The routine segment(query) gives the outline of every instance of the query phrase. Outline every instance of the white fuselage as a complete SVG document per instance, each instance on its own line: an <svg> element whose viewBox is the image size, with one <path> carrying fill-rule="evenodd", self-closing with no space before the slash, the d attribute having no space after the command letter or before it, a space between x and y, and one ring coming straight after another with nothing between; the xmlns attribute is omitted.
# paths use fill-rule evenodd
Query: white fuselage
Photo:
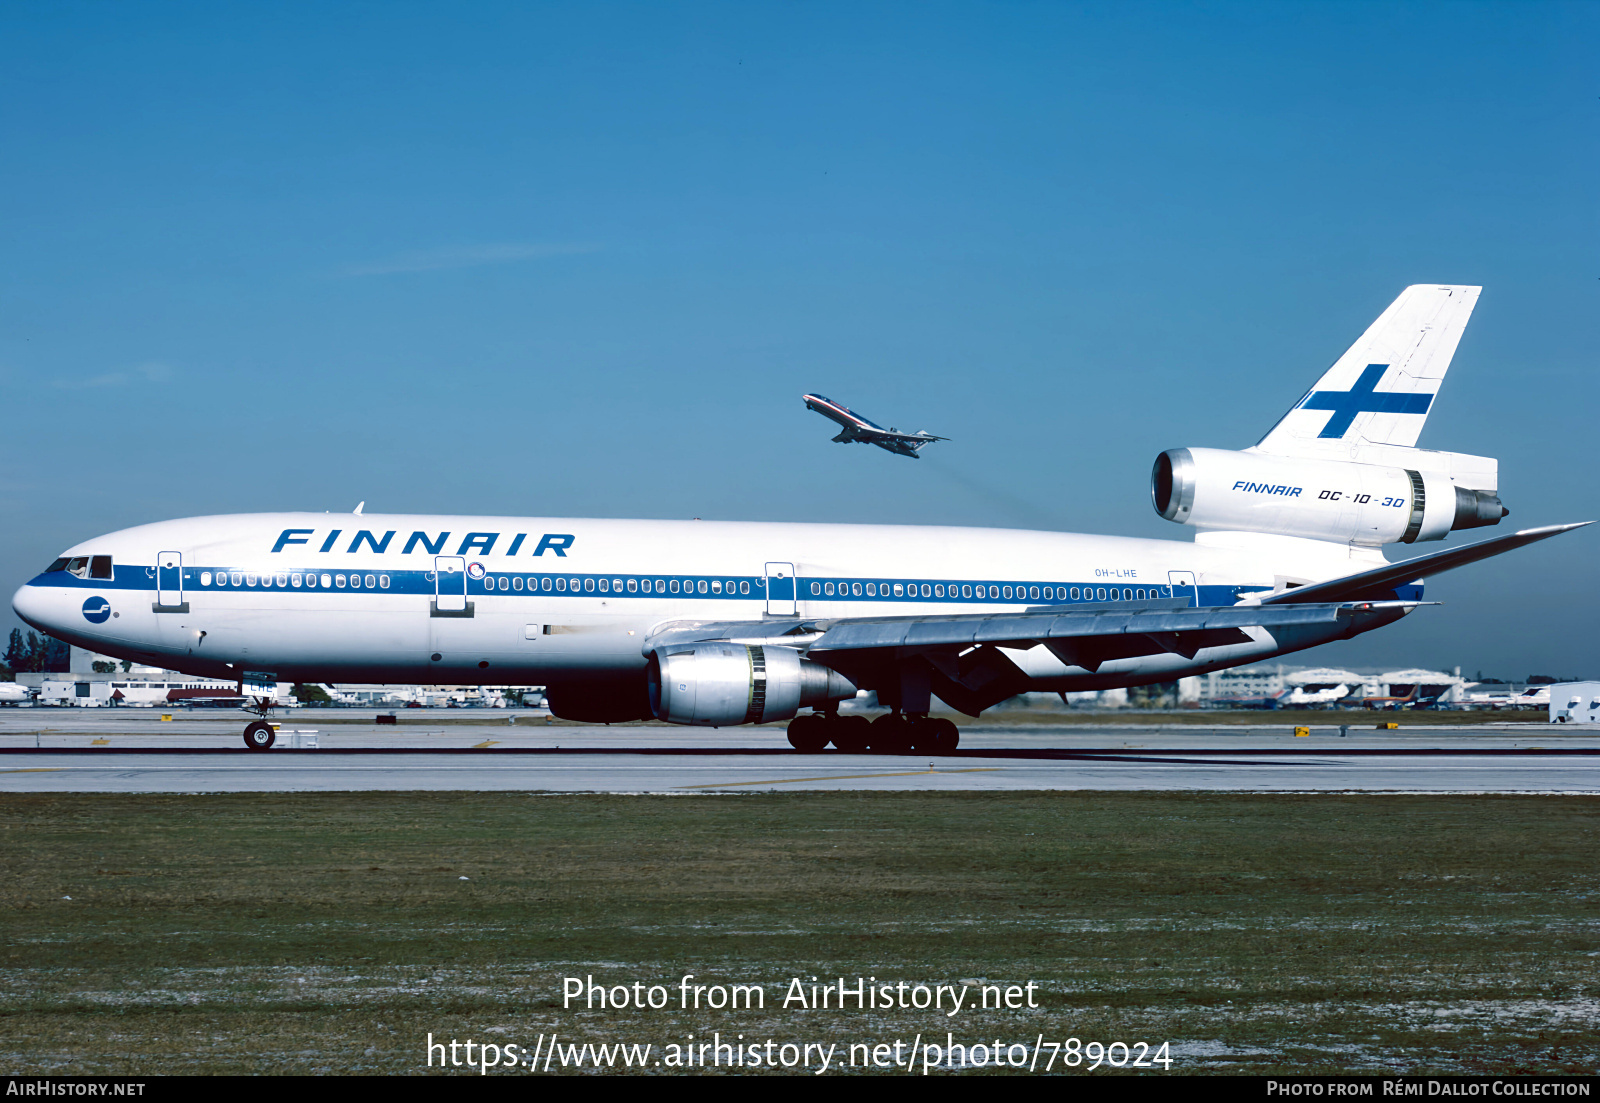
<svg viewBox="0 0 1600 1103"><path fill-rule="evenodd" d="M1215 607L1295 581L1332 578L1371 566L1340 546L1269 538L1235 546L1032 531L912 526L286 513L204 517L145 525L91 539L63 553L64 559L110 557L113 577L90 577L91 569L46 571L17 591L13 607L31 625L100 653L223 678L264 671L284 680L542 685L643 677L642 643L656 630L672 622L816 619L1015 611L1173 598ZM1161 681L1297 649L1253 628L1250 643L1209 649L1192 658L1166 654L1116 660L1093 672L1067 665L1042 646L1012 656L1038 689L1057 691Z"/></svg>

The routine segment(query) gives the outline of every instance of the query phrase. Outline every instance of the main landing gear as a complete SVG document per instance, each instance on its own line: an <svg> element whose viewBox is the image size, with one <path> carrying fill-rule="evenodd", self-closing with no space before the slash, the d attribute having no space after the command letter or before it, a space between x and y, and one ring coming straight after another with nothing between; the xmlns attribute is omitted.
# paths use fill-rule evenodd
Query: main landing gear
<svg viewBox="0 0 1600 1103"><path fill-rule="evenodd" d="M803 753L818 753L831 743L843 753L920 754L941 754L953 751L959 742L959 731L955 724L947 719L893 712L869 722L865 717L818 713L799 716L789 724L787 735L792 746Z"/></svg>

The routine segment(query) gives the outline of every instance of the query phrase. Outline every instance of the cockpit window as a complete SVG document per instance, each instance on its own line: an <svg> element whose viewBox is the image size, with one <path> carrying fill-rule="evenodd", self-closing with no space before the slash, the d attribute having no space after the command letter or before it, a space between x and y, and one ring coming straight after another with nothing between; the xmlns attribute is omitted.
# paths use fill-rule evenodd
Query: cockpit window
<svg viewBox="0 0 1600 1103"><path fill-rule="evenodd" d="M54 560L44 573L50 573L66 571L69 561L65 556Z"/></svg>
<svg viewBox="0 0 1600 1103"><path fill-rule="evenodd" d="M66 570L71 573L80 578L86 578L88 573L89 563L89 557L84 556L82 557L74 557L67 563Z"/></svg>
<svg viewBox="0 0 1600 1103"><path fill-rule="evenodd" d="M114 580L114 575L111 556L103 555L91 556L89 576L91 579L104 580Z"/></svg>

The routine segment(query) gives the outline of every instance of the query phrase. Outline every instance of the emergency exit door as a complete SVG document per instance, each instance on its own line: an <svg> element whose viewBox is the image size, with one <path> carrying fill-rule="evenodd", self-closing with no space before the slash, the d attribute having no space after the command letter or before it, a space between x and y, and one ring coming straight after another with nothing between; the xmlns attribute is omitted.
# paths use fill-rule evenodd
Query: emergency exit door
<svg viewBox="0 0 1600 1103"><path fill-rule="evenodd" d="M1173 598L1189 598L1190 607L1198 607L1199 603L1198 592L1194 572L1180 571L1171 571L1168 576Z"/></svg>

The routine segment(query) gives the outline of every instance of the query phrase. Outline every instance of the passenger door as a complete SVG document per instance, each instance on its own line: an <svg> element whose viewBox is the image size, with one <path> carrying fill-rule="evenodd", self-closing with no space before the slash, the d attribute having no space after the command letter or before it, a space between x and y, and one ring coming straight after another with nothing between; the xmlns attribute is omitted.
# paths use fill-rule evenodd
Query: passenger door
<svg viewBox="0 0 1600 1103"><path fill-rule="evenodd" d="M441 614L449 613L464 614L467 610L467 580L464 557L438 556L436 560L435 577L436 592L435 611Z"/></svg>
<svg viewBox="0 0 1600 1103"><path fill-rule="evenodd" d="M770 562L765 564L766 614L776 616L796 616L796 582L792 563L780 562Z"/></svg>
<svg viewBox="0 0 1600 1103"><path fill-rule="evenodd" d="M156 571L157 591L155 612L187 612L188 608L183 599L183 573L181 553L176 551L163 551L158 553Z"/></svg>

